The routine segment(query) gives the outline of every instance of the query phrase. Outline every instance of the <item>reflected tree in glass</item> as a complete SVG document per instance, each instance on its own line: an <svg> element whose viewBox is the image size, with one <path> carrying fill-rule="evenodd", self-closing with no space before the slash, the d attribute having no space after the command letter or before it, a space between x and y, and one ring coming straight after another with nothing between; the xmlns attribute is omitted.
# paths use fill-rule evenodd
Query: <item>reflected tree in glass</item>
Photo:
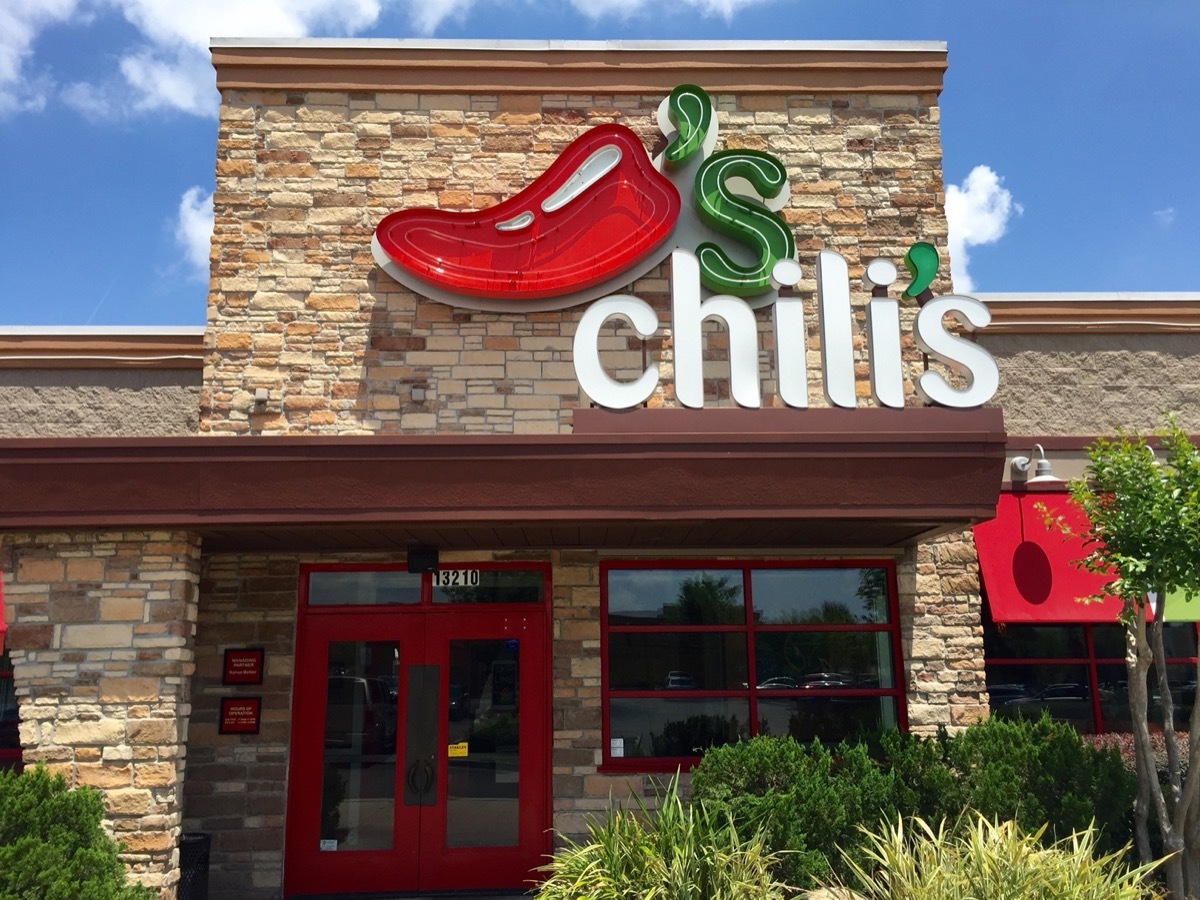
<svg viewBox="0 0 1200 900"><path fill-rule="evenodd" d="M883 622L888 621L888 593L887 570L883 568L864 568L859 571L859 584L855 594L863 603L865 609L871 613L871 617L866 621Z"/></svg>
<svg viewBox="0 0 1200 900"><path fill-rule="evenodd" d="M668 623L689 624L732 624L744 621L741 584L730 584L730 576L719 577L707 572L703 572L684 580L681 584L674 602L663 606L663 621Z"/></svg>

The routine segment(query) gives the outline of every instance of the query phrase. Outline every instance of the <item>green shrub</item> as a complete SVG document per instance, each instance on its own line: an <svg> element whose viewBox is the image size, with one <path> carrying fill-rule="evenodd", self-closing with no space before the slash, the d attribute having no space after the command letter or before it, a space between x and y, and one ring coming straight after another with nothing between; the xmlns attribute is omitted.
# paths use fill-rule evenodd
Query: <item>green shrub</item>
<svg viewBox="0 0 1200 900"><path fill-rule="evenodd" d="M871 757L865 745L843 744L831 751L817 742L804 747L790 738L760 737L710 750L693 772L693 797L730 814L740 828L760 828L771 851L788 851L780 866L785 881L806 888L832 871L844 872L840 849L856 859L863 837L860 827L873 828L897 815L918 816L933 823L956 822L966 810L976 810L991 818L1015 820L1026 832L1036 832L1045 824L1048 842L1094 826L1099 852L1111 853L1128 841L1135 782L1115 752L1093 749L1067 724L1042 719L1038 721L992 719L950 736L944 732L927 740L893 731L881 735L878 758Z"/></svg>
<svg viewBox="0 0 1200 900"><path fill-rule="evenodd" d="M862 744L841 744L832 752L818 742L805 746L789 738L762 736L710 750L693 772L693 800L729 814L740 828L760 828L770 850L784 852L780 860L783 879L799 887L809 887L828 874L830 860L836 860L838 846L853 848L858 840L858 826L865 822L875 823L893 814L895 790L894 775L878 766Z"/></svg>
<svg viewBox="0 0 1200 900"><path fill-rule="evenodd" d="M69 790L62 775L51 776L42 766L21 773L0 772L0 900L148 900L154 896L150 890L139 885L127 885L125 868L118 856L118 846L102 830L103 806L100 794L92 789Z"/></svg>
<svg viewBox="0 0 1200 900"><path fill-rule="evenodd" d="M1041 832L1026 833L1013 821L992 822L985 815L973 814L963 818L963 826L951 834L944 823L935 830L921 818L910 819L907 834L903 819L868 833L862 849L866 861L845 857L849 877L838 881L868 900L967 900L974 897L990 900L1139 900L1159 896L1146 879L1153 865L1132 869L1125 868L1120 850L1104 856L1098 852L1095 830L1089 828L1047 845Z"/></svg>
<svg viewBox="0 0 1200 900"><path fill-rule="evenodd" d="M993 819L1014 819L1025 832L1034 832L1047 824L1047 838L1054 841L1084 830L1094 821L1099 851L1109 853L1126 844L1131 833L1131 811L1136 788L1135 778L1125 769L1118 752L1098 750L1083 740L1069 724L1053 721L1044 714L1039 720L994 718L969 728L946 741L945 754L954 777L963 787L962 798L955 798L958 808L917 809L925 819L936 821L933 815L952 817L967 807Z"/></svg>
<svg viewBox="0 0 1200 900"><path fill-rule="evenodd" d="M761 833L743 839L729 818L695 802L686 806L679 797L677 775L662 793L657 811L649 813L639 799L636 810L615 809L604 819L589 825L590 840L582 844L569 840L541 870L550 874L537 893L539 900L728 900L779 900L786 896L786 885L776 881L772 873L779 859L767 849Z"/></svg>

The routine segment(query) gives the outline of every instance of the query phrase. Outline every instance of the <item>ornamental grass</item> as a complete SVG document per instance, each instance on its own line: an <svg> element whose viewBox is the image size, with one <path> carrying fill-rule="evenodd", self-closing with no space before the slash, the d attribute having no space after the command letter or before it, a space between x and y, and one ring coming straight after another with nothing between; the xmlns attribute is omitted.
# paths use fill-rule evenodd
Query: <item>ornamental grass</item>
<svg viewBox="0 0 1200 900"><path fill-rule="evenodd" d="M541 870L549 874L536 895L539 900L749 900L781 900L790 895L789 888L772 875L780 856L768 850L761 832L742 838L728 814L708 810L703 804L685 805L678 794L678 775L660 793L658 808L652 812L638 799L635 809L615 808L605 817L589 824L590 839L581 843L566 839L565 844Z"/></svg>
<svg viewBox="0 0 1200 900"><path fill-rule="evenodd" d="M844 861L848 876L837 885L854 891L866 900L1145 900L1164 896L1147 880L1156 863L1131 869L1124 863L1125 851L1097 855L1097 834L1091 827L1049 844L1042 842L1044 828L1032 833L1023 832L1015 821L994 821L975 813L960 827L949 831L944 823L935 830L922 818L900 819L875 831L864 829L866 840L854 858L847 856Z"/></svg>

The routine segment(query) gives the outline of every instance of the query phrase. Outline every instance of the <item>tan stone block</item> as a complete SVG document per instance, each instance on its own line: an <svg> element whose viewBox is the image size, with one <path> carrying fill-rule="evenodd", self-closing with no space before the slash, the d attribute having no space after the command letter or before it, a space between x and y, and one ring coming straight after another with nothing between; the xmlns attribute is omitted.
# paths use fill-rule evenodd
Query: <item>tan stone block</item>
<svg viewBox="0 0 1200 900"><path fill-rule="evenodd" d="M161 684L157 678L123 677L102 678L99 683L100 697L102 701L111 702L117 702L137 700L146 701L153 700L159 697L161 692Z"/></svg>
<svg viewBox="0 0 1200 900"><path fill-rule="evenodd" d="M136 832L121 835L120 839L126 846L127 852L132 853L170 850L174 845L174 839L170 830L153 832Z"/></svg>
<svg viewBox="0 0 1200 900"><path fill-rule="evenodd" d="M122 624L82 624L78 625L64 625L61 630L61 646L65 649L75 648L92 649L129 647L132 642L133 631L131 626Z"/></svg>
<svg viewBox="0 0 1200 900"><path fill-rule="evenodd" d="M64 560L59 559L32 558L19 555L16 568L16 581L21 582L58 582L64 580L65 568Z"/></svg>
<svg viewBox="0 0 1200 900"><path fill-rule="evenodd" d="M159 762L144 762L134 766L134 784L143 787L165 787L177 783L177 771L175 763Z"/></svg>
<svg viewBox="0 0 1200 900"><path fill-rule="evenodd" d="M216 173L218 177L222 177L231 176L235 177L244 176L249 176L254 174L254 162L246 160L218 159L216 166Z"/></svg>
<svg viewBox="0 0 1200 900"><path fill-rule="evenodd" d="M132 767L128 765L79 764L75 768L76 784L104 789L126 787L132 784Z"/></svg>
<svg viewBox="0 0 1200 900"><path fill-rule="evenodd" d="M612 797L617 803L624 803L632 796L639 797L643 796L643 780L640 775L620 776L588 775L584 777L584 796L592 798L605 798Z"/></svg>
<svg viewBox="0 0 1200 900"><path fill-rule="evenodd" d="M316 310L342 310L349 311L359 309L359 296L352 294L323 294L313 293L307 298L306 303L308 308Z"/></svg>
<svg viewBox="0 0 1200 900"><path fill-rule="evenodd" d="M65 721L57 722L54 727L54 742L63 745L83 745L103 747L122 743L125 738L125 724L121 720L104 718L90 721Z"/></svg>
<svg viewBox="0 0 1200 900"><path fill-rule="evenodd" d="M251 334L240 332L224 332L217 335L217 339L216 344L218 349L222 350L237 349L250 349L252 338Z"/></svg>
<svg viewBox="0 0 1200 900"><path fill-rule="evenodd" d="M128 722L126 731L129 744L152 745L171 744L177 742L178 738L176 723L174 719L143 719Z"/></svg>
<svg viewBox="0 0 1200 900"><path fill-rule="evenodd" d="M96 558L75 558L66 560L66 578L70 581L96 582L104 580L105 572L105 560Z"/></svg>
<svg viewBox="0 0 1200 900"><path fill-rule="evenodd" d="M107 812L111 815L143 815L151 811L153 807L153 799L151 794L148 790L133 788L119 788L104 792L104 804Z"/></svg>

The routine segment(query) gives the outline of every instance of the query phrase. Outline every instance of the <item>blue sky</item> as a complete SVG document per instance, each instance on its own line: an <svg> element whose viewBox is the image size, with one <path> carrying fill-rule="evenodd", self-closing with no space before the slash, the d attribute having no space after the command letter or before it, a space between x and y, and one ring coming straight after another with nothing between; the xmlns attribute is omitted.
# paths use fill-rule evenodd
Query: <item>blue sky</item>
<svg viewBox="0 0 1200 900"><path fill-rule="evenodd" d="M0 325L198 325L205 321L204 235L211 217L217 100L206 47L208 36L271 37L325 36L607 40L846 39L947 41L951 60L941 101L945 168L959 291L1200 291L1200 4L1193 0L1009 0L667 0L29 0L2 0L0 21Z"/></svg>

